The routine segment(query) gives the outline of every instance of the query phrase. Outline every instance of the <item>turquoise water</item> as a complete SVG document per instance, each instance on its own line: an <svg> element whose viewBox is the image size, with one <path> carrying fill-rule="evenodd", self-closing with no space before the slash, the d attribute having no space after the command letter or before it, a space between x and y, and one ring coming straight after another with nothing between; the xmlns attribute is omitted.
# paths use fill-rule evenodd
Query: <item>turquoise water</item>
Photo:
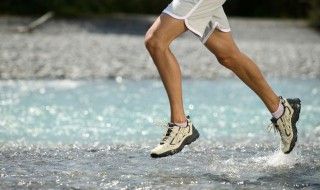
<svg viewBox="0 0 320 190"><path fill-rule="evenodd" d="M43 189L101 189L105 188L118 189L236 189L292 189L299 188L320 189L320 79L271 79L270 84L278 94L287 97L299 97L302 101L302 111L298 125L299 135L297 148L289 155L283 155L279 150L279 136L267 132L270 115L256 95L237 79L195 80L187 79L183 81L185 109L200 132L200 139L177 155L161 159L150 159L149 152L159 141L164 130L153 123L163 123L169 119L168 102L162 84L159 80L142 80L138 81L117 78L115 80L83 81L79 80L27 81L0 81L0 145L0 189L28 188Z"/></svg>

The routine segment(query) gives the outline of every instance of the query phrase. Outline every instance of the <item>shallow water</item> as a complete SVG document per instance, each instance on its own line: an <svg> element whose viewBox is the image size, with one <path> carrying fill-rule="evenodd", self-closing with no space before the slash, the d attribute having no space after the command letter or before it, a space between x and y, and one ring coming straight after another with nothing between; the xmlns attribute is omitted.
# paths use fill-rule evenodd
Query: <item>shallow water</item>
<svg viewBox="0 0 320 190"><path fill-rule="evenodd" d="M164 129L153 124L168 119L168 102L161 82L157 80L128 81L119 77L114 80L84 81L74 80L34 81L0 81L0 110L0 189L32 188L37 189L186 189L304 189L320 189L320 183L320 106L320 79L271 79L270 83L277 93L287 97L300 97L302 101L302 112L298 124L299 136L297 146L291 154L285 155L280 152L278 136L266 131L270 116L261 102L246 86L236 79L198 80L184 80L184 101L187 114L190 114L195 125L200 130L200 139L176 155L160 159L152 159L149 155L150 150L158 143Z"/></svg>

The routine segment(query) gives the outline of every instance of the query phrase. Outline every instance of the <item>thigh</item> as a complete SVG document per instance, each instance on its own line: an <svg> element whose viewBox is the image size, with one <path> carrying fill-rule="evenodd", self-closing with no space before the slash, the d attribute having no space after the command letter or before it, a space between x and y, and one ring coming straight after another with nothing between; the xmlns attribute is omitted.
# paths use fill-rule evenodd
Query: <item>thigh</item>
<svg viewBox="0 0 320 190"><path fill-rule="evenodd" d="M187 29L184 23L184 20L180 19L177 19L170 16L165 13L162 13L156 20L153 24L149 29L146 35L146 38L151 37L155 37L165 43L165 42L169 44L177 37L186 31Z"/></svg>

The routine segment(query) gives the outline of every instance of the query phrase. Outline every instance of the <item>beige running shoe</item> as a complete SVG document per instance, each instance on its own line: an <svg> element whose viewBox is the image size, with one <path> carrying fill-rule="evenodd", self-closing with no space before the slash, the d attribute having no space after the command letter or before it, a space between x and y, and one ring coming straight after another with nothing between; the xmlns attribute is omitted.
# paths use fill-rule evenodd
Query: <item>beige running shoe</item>
<svg viewBox="0 0 320 190"><path fill-rule="evenodd" d="M301 103L300 99L297 98L293 99L285 99L281 97L280 98L282 103L284 107L284 111L283 115L279 118L278 119L272 118L271 119L272 124L275 130L279 132L281 139L281 149L283 153L288 154L292 151L294 147L297 140L297 132L296 123L299 119L299 116L301 108Z"/></svg>
<svg viewBox="0 0 320 190"><path fill-rule="evenodd" d="M183 149L185 145L188 145L195 141L199 136L199 134L196 128L192 124L189 116L187 116L187 126L185 127L181 127L171 123L166 124L166 130L159 145L151 151L151 157L156 158L163 157L175 154L179 152Z"/></svg>

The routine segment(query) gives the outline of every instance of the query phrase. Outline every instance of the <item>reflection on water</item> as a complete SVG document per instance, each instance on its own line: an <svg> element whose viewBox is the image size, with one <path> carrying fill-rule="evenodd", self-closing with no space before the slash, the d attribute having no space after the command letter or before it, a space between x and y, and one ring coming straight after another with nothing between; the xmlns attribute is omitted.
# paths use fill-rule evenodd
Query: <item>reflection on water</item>
<svg viewBox="0 0 320 190"><path fill-rule="evenodd" d="M299 132L298 147L289 155L284 155L278 150L279 140L277 135L268 134L266 128L269 122L270 115L257 97L239 81L234 79L204 80L184 80L184 101L187 113L190 114L201 135L200 139L177 155L161 159L150 159L149 150L160 140L163 128L154 126L153 123L168 119L168 104L162 84L157 80L128 81L119 79L115 81L0 81L0 110L0 185L1 189L31 188L88 189L111 188L178 189L198 188L205 189L269 189L306 188L315 189L320 188L320 122L319 118L320 108L320 88L318 79L270 80L277 93L287 97L293 96L302 98L302 111L298 126Z"/></svg>

